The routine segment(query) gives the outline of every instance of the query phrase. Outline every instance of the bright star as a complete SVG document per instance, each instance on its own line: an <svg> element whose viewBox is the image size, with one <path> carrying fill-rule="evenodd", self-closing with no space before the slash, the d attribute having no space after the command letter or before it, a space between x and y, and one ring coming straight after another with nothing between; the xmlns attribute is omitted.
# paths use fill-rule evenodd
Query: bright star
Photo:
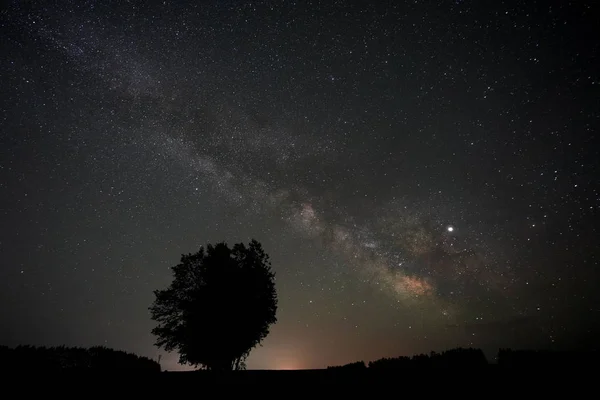
<svg viewBox="0 0 600 400"><path fill-rule="evenodd" d="M448 226L447 229L448 232L452 232L454 231L454 227L452 226Z"/></svg>

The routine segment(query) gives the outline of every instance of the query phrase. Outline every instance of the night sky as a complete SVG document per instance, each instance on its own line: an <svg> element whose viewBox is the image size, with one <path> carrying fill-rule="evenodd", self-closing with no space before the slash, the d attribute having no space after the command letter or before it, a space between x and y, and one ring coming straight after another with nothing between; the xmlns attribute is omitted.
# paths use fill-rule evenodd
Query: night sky
<svg viewBox="0 0 600 400"><path fill-rule="evenodd" d="M349 362L471 346L482 348L491 361L499 347L560 349L597 347L594 336L600 334L599 168L600 76L597 6L594 1L554 2L409 1L366 2L90 1L7 1L0 11L0 344L104 346L162 359L163 368L179 368L176 354L165 354L154 347L148 308L154 299L153 290L166 288L181 254L194 252L207 243L260 241L271 257L279 296L278 322L262 345L250 354L248 368L318 368Z"/></svg>

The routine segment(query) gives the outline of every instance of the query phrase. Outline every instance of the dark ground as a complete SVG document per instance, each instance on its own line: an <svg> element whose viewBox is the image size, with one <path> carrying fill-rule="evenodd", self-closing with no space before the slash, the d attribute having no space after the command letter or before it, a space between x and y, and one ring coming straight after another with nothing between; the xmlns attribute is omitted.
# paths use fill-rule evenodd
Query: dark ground
<svg viewBox="0 0 600 400"><path fill-rule="evenodd" d="M134 373L85 373L19 374L15 371L4 376L6 383L17 385L20 395L44 393L45 397L52 393L68 397L71 393L78 398L84 389L85 397L127 396L161 398L176 396L211 398L221 397L237 391L245 396L252 394L263 395L275 398L322 397L336 396L369 397L384 395L399 398L411 396L465 396L471 394L478 397L523 396L547 397L566 396L574 398L592 395L597 379L597 369L594 365L589 368L550 368L546 369L508 368L491 365L483 368L421 368L399 371L382 372L365 370L357 371L307 370L287 371L254 370L219 374L202 371L188 372Z"/></svg>

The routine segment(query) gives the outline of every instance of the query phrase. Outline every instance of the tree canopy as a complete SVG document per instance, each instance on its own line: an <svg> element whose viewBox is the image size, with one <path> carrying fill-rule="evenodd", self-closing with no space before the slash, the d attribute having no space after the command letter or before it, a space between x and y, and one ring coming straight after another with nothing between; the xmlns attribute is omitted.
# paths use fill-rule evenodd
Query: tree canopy
<svg viewBox="0 0 600 400"><path fill-rule="evenodd" d="M253 239L246 247L243 243L236 244L231 248L224 242L200 248L197 253L182 255L180 263L172 268L174 279L167 289L154 291L155 299L150 309L152 319L159 324L151 331L157 338L156 345L168 351L177 350L180 356L179 362L212 370L226 370L241 369L250 351L268 335L270 325L276 322L277 296L270 262L260 243Z"/></svg>

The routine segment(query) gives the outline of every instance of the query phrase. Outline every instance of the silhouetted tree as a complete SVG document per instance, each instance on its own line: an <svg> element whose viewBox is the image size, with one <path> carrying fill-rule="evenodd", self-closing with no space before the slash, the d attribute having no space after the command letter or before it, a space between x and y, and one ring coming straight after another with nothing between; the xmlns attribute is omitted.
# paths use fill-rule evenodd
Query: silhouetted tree
<svg viewBox="0 0 600 400"><path fill-rule="evenodd" d="M235 244L231 250L224 242L202 248L197 253L182 255L180 264L172 268L175 277L168 289L155 291L155 301L150 308L151 316L158 324L151 332L158 337L156 345L168 351L178 350L180 357L179 362L214 370L232 370L244 368L244 362L250 351L268 335L270 325L276 322L277 298L274 281L274 275L267 255L259 242L252 240L247 247L243 243Z"/></svg>

